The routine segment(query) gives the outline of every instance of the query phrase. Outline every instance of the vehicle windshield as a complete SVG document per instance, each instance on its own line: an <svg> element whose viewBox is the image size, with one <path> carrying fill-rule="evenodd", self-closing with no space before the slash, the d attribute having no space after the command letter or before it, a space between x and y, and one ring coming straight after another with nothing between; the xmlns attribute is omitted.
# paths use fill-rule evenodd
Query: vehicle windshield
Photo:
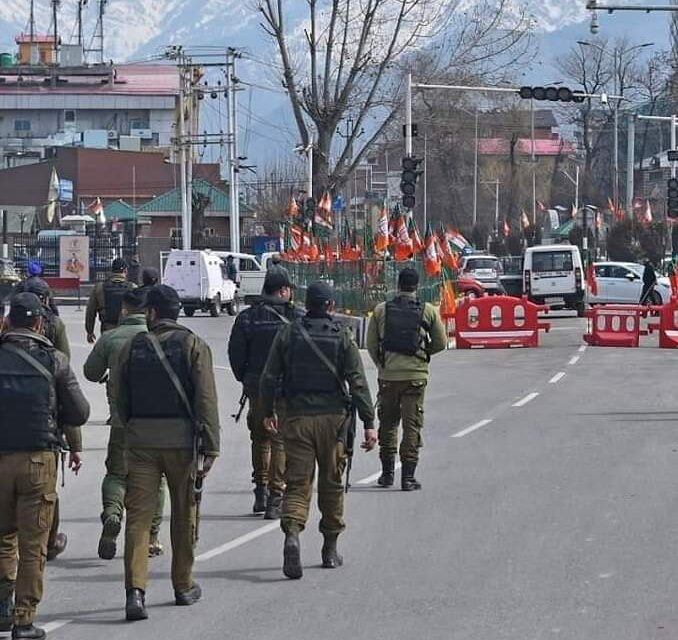
<svg viewBox="0 0 678 640"><path fill-rule="evenodd" d="M472 270L487 269L498 270L499 266L498 260L493 258L472 258L467 261L466 266L466 270Z"/></svg>
<svg viewBox="0 0 678 640"><path fill-rule="evenodd" d="M572 252L568 251L546 251L542 252L534 252L532 256L532 271L538 273L560 271L573 271L573 265Z"/></svg>

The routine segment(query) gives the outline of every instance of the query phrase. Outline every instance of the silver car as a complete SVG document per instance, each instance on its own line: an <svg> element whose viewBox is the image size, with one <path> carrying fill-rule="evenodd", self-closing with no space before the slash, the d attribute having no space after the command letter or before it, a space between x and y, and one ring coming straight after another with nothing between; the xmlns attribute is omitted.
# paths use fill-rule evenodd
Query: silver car
<svg viewBox="0 0 678 640"><path fill-rule="evenodd" d="M496 257L491 255L470 255L463 257L461 265L461 274L473 278L481 283L483 287L487 292L496 294L503 293L503 288L500 282L500 277L502 273L502 268L500 260Z"/></svg>

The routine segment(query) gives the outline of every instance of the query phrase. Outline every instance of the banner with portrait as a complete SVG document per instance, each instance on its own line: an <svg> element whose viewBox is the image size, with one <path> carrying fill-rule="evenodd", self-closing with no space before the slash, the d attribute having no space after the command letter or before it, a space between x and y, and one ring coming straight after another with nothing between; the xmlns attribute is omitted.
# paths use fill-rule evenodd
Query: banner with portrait
<svg viewBox="0 0 678 640"><path fill-rule="evenodd" d="M82 282L89 281L90 277L89 270L89 237L85 236L68 236L60 236L60 256L59 260L60 268L60 277L65 278L77 278Z"/></svg>

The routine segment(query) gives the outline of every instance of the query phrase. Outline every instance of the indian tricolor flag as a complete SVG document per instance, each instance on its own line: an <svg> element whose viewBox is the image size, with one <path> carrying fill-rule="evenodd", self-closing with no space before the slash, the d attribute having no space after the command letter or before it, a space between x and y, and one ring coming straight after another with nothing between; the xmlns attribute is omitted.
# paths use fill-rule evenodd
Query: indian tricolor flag
<svg viewBox="0 0 678 640"><path fill-rule="evenodd" d="M462 234L457 231L452 231L448 233L448 238L450 246L453 250L457 252L461 252L465 249L471 246L470 244Z"/></svg>

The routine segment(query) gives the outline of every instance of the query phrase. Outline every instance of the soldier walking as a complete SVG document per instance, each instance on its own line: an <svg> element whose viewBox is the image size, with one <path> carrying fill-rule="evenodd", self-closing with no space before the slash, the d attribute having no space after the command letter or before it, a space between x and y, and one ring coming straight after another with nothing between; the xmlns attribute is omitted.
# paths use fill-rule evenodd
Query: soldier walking
<svg viewBox="0 0 678 640"><path fill-rule="evenodd" d="M8 320L8 331L0 337L0 405L4 414L0 425L0 631L12 631L12 638L45 638L45 631L33 625L37 606L42 599L44 563L46 559L48 537L56 500L57 452L60 446L59 430L63 432L70 448L69 466L77 474L81 465L81 441L80 426L89 418L89 406L64 355L56 350L42 334L43 306L35 294L21 293L12 298Z"/></svg>
<svg viewBox="0 0 678 640"><path fill-rule="evenodd" d="M125 564L126 620L146 620L145 594L148 578L148 557L149 531L155 510L162 474L166 477L171 499L172 580L176 605L192 605L201 598L201 589L192 576L197 527L195 486L196 476L202 478L209 472L219 452L219 430L216 388L210 347L200 338L176 322L181 308L178 293L171 287L160 285L150 290L146 297L146 318L149 332L138 334L123 346L111 379L111 398L125 432L128 468L126 498Z"/></svg>
<svg viewBox="0 0 678 640"><path fill-rule="evenodd" d="M106 560L114 559L117 551L117 538L120 532L124 509L127 473L127 463L123 429L114 406L110 401L110 392L109 401L111 416L111 425L106 462L106 474L102 483L102 497L103 509L101 514L102 530L98 545L98 556ZM121 324L116 328L106 332L95 344L84 365L84 377L91 382L106 382L114 368L119 354L123 346L136 335L147 331L144 309L145 303L145 293L140 289L127 291L123 296ZM159 532L163 516L165 497L165 483L163 478L157 497L157 505L150 532L149 557L157 556L163 554L163 547L159 540Z"/></svg>
<svg viewBox="0 0 678 640"><path fill-rule="evenodd" d="M445 349L447 344L446 330L434 305L422 302L417 295L419 276L414 268L405 268L399 273L397 294L394 299L377 305L369 324L367 336L367 346L370 357L378 368L379 445L382 473L377 482L378 486L386 488L394 484L395 458L398 451L398 426L402 420L402 440L400 444L401 476L401 490L408 491L421 489L421 485L415 478L422 440L421 434L424 424L424 399L429 373L429 364L431 356Z"/></svg>
<svg viewBox="0 0 678 640"><path fill-rule="evenodd" d="M96 341L95 328L96 319L98 315L101 325L101 334L115 327L119 324L122 305L122 298L125 292L137 286L127 279L128 266L125 260L117 257L111 264L111 275L105 282L97 284L90 295L86 309L85 325L88 343L92 344Z"/></svg>
<svg viewBox="0 0 678 640"><path fill-rule="evenodd" d="M353 404L364 424L364 441L361 446L368 451L375 447L374 412L371 397L359 352L350 332L330 316L334 309L334 292L325 282L315 282L308 287L306 297L307 314L304 318L280 329L274 341L261 380L260 392L267 429L282 432L287 458L286 480L287 486L283 502L281 527L285 534L283 572L290 579L300 579L303 574L299 537L307 522L316 464L318 468L318 503L322 516L319 526L325 540L322 549L322 567L335 568L342 565L343 559L337 550L337 538L345 528L343 513L344 490L342 476L346 465L345 432ZM273 411L282 378L285 401L285 416L281 423Z"/></svg>
<svg viewBox="0 0 678 640"><path fill-rule="evenodd" d="M293 286L286 271L269 271L266 275L263 288L263 294L256 304L240 313L235 322L229 339L228 350L230 365L237 380L243 384L243 393L249 401L247 422L250 433L255 501L252 509L255 514L265 512L265 519L276 519L280 517L285 481L285 452L282 434L269 432L264 426L265 417L259 392L260 378L275 337L279 328L304 315L290 303ZM276 394L276 412L279 419L284 411L281 384Z"/></svg>

